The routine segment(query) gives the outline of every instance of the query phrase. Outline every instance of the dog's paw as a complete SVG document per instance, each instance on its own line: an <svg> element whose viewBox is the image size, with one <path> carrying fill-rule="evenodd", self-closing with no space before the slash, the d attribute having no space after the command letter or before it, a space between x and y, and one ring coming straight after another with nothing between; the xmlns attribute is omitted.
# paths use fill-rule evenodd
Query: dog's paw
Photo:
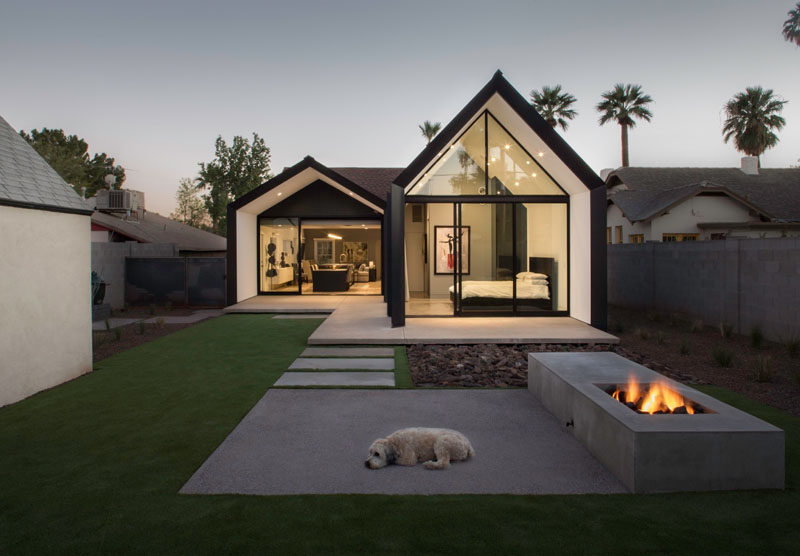
<svg viewBox="0 0 800 556"><path fill-rule="evenodd" d="M426 469L435 470L445 469L449 467L449 462L443 462L430 460L425 462L423 464Z"/></svg>

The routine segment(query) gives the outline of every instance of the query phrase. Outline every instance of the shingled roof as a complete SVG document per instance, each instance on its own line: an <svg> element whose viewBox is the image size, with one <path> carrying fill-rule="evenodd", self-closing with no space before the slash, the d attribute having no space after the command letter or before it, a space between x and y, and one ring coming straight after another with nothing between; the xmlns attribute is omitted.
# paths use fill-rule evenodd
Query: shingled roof
<svg viewBox="0 0 800 556"><path fill-rule="evenodd" d="M405 168L356 167L333 167L330 169L341 175L362 187L385 201L390 190L393 181Z"/></svg>
<svg viewBox="0 0 800 556"><path fill-rule="evenodd" d="M225 238L170 219L153 212L146 212L139 218L124 218L123 214L117 215L97 211L92 216L92 223L104 227L133 240L143 243L169 243L176 244L180 251L211 252L219 252L226 251L227 243Z"/></svg>
<svg viewBox="0 0 800 556"><path fill-rule="evenodd" d="M35 150L0 116L0 204L30 208L89 215L92 211L88 209L81 198Z"/></svg>
<svg viewBox="0 0 800 556"><path fill-rule="evenodd" d="M747 174L736 168L657 168L629 167L616 169L608 175L606 181L609 188L608 199L619 207L628 219L633 222L647 220L659 215L681 201L706 191L722 191L757 211L765 218L774 222L800 222L800 169L760 169L757 175ZM623 188L611 191L613 187L622 184Z"/></svg>

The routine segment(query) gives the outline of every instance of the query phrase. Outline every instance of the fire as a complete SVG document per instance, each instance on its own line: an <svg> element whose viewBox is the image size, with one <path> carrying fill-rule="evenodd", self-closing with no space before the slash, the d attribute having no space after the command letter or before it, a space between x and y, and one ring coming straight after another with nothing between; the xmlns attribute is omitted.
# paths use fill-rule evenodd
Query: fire
<svg viewBox="0 0 800 556"><path fill-rule="evenodd" d="M652 414L657 412L672 413L678 408L684 407L687 414L694 414L695 410L691 403L687 403L682 395L668 386L666 382L660 380L652 383L644 390L635 377L631 375L627 384L623 387L617 386L612 395L617 400L623 403L631 403L637 411Z"/></svg>

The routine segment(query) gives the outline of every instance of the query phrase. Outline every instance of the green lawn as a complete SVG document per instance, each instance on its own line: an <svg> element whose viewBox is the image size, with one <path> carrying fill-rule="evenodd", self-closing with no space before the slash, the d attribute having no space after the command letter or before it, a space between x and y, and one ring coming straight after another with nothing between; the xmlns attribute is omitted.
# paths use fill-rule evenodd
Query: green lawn
<svg viewBox="0 0 800 556"><path fill-rule="evenodd" d="M297 496L281 497L177 495L177 491L302 350L308 336L320 321L272 319L262 315L230 315L199 324L100 362L94 373L0 410L0 554L72 554L325 553L426 554L535 552L632 554L795 553L800 545L800 498L795 488L798 475L800 420L716 387L703 390L787 430L788 490L781 492L767 491L668 495L558 496Z"/></svg>

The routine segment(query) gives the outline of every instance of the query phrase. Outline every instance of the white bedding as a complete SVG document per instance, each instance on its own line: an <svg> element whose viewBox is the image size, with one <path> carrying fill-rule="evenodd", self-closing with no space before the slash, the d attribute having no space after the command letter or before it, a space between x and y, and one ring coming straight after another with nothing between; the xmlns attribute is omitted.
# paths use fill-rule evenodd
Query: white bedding
<svg viewBox="0 0 800 556"><path fill-rule="evenodd" d="M502 298L511 299L513 294L513 284L511 280L505 281L462 281L463 294L462 299L473 297ZM543 284L533 284L517 279L517 299L549 299L548 286ZM454 292L454 286L449 286L450 293Z"/></svg>

